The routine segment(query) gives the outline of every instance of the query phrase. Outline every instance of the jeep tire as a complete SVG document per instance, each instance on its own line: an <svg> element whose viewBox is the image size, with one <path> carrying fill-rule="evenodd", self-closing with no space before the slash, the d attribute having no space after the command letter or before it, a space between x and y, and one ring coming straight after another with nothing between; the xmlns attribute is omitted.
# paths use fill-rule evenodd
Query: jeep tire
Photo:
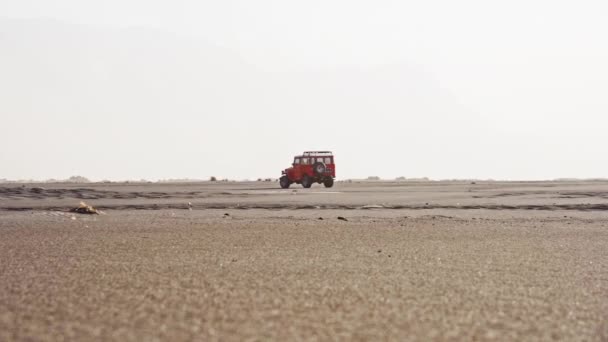
<svg viewBox="0 0 608 342"><path fill-rule="evenodd" d="M287 176L282 176L279 181L281 188L285 189L289 188L290 184L290 182Z"/></svg>
<svg viewBox="0 0 608 342"><path fill-rule="evenodd" d="M334 182L333 178L326 178L323 183L326 188L330 188L333 187L334 183Z"/></svg>
<svg viewBox="0 0 608 342"><path fill-rule="evenodd" d="M308 175L304 175L302 178L301 183L304 188L310 188L312 185L312 180Z"/></svg>
<svg viewBox="0 0 608 342"><path fill-rule="evenodd" d="M318 176L322 175L326 170L326 166L324 163L320 162L315 162L317 163L313 164L313 172Z"/></svg>

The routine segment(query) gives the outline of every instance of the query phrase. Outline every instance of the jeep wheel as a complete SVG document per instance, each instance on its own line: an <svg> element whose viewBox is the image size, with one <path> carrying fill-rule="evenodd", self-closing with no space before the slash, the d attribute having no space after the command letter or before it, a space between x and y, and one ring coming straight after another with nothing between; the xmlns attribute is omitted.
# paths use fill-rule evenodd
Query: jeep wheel
<svg viewBox="0 0 608 342"><path fill-rule="evenodd" d="M333 186L334 182L333 178L326 178L324 181L324 186L327 188L331 188Z"/></svg>
<svg viewBox="0 0 608 342"><path fill-rule="evenodd" d="M312 182L311 178L308 175L304 175L301 181L302 186L305 188L309 188L312 186Z"/></svg>
<svg viewBox="0 0 608 342"><path fill-rule="evenodd" d="M316 162L313 166L313 170L316 175L321 175L326 172L326 167L324 163L320 162Z"/></svg>
<svg viewBox="0 0 608 342"><path fill-rule="evenodd" d="M287 176L282 176L280 179L280 184L281 188L285 189L289 188L290 184L290 182Z"/></svg>

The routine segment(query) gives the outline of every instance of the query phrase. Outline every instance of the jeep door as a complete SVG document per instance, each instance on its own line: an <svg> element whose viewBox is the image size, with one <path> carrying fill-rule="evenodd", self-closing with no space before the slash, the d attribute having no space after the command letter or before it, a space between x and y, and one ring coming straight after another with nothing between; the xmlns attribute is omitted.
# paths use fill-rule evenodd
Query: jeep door
<svg viewBox="0 0 608 342"><path fill-rule="evenodd" d="M310 160L313 159L308 157L303 157L301 160L301 164L298 168L299 172L298 176L299 178L297 179L301 179L304 175L306 175L312 176L312 169Z"/></svg>
<svg viewBox="0 0 608 342"><path fill-rule="evenodd" d="M292 181L297 181L299 182L301 178L301 169L300 171L301 165L300 166L301 160L302 159L298 158L294 158L294 161L292 166L289 170L288 178Z"/></svg>

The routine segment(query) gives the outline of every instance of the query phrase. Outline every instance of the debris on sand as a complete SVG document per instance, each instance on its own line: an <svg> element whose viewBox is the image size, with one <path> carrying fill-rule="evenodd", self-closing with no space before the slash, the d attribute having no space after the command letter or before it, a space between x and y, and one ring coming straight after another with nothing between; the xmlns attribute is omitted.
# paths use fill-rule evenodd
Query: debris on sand
<svg viewBox="0 0 608 342"><path fill-rule="evenodd" d="M340 216L339 215L338 220L347 221L349 221L345 218Z"/></svg>
<svg viewBox="0 0 608 342"><path fill-rule="evenodd" d="M324 220L323 217L319 217L318 220Z"/></svg>
<svg viewBox="0 0 608 342"><path fill-rule="evenodd" d="M387 208L383 205L375 204L368 204L370 205L365 205L360 208L362 209L378 209Z"/></svg>
<svg viewBox="0 0 608 342"><path fill-rule="evenodd" d="M229 213L225 213L224 216L224 217L228 217L231 215Z"/></svg>
<svg viewBox="0 0 608 342"><path fill-rule="evenodd" d="M191 202L188 202L188 209L191 210L192 210L193 206Z"/></svg>
<svg viewBox="0 0 608 342"><path fill-rule="evenodd" d="M91 206L86 204L85 202L80 202L79 206L70 210L72 212L83 214L100 214L100 211L99 211Z"/></svg>

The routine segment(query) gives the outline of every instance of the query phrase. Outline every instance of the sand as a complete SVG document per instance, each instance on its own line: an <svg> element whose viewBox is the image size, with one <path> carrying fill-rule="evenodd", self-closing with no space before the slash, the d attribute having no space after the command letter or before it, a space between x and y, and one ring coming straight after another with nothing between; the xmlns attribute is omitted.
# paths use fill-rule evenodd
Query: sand
<svg viewBox="0 0 608 342"><path fill-rule="evenodd" d="M221 183L179 184L90 184L0 185L0 341L55 340L207 340L238 341L249 340L523 340L608 341L608 182L531 182L527 183L469 182L398 182L338 183L331 190L319 186L279 190L277 182ZM106 214L85 215L68 212L83 200Z"/></svg>

